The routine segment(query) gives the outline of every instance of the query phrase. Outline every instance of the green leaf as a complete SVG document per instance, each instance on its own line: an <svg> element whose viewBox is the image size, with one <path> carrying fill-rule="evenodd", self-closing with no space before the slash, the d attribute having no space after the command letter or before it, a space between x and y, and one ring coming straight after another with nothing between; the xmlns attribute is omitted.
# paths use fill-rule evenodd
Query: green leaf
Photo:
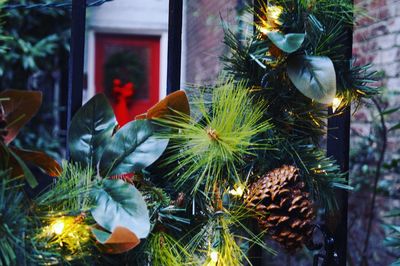
<svg viewBox="0 0 400 266"><path fill-rule="evenodd" d="M390 265L391 266L400 266L400 259L397 260Z"/></svg>
<svg viewBox="0 0 400 266"><path fill-rule="evenodd" d="M393 217L400 216L400 209L395 209L391 211L386 215L383 217Z"/></svg>
<svg viewBox="0 0 400 266"><path fill-rule="evenodd" d="M384 240L384 244L387 246L394 247L400 247L400 238L396 237L386 237Z"/></svg>
<svg viewBox="0 0 400 266"><path fill-rule="evenodd" d="M83 164L83 166L89 165L94 167L98 164L107 141L111 140L112 133L117 123L113 110L104 94L97 94L83 106L78 111L72 119L68 135L69 146L72 160Z"/></svg>
<svg viewBox="0 0 400 266"><path fill-rule="evenodd" d="M389 129L388 131L391 131L400 129L400 123L398 124L397 124Z"/></svg>
<svg viewBox="0 0 400 266"><path fill-rule="evenodd" d="M301 33L290 33L285 35L279 32L269 32L267 35L268 37L273 43L276 46L281 50L287 53L292 53L296 51L301 47L303 43L305 38L305 34Z"/></svg>
<svg viewBox="0 0 400 266"><path fill-rule="evenodd" d="M394 108L388 109L382 112L382 115L388 115L396 112L400 110L400 107L396 107Z"/></svg>
<svg viewBox="0 0 400 266"><path fill-rule="evenodd" d="M147 120L136 120L127 124L116 133L106 147L100 161L100 173L104 176L110 176L134 172L137 172L152 164L162 155L168 144L168 139L161 139L154 136L155 129L155 125Z"/></svg>
<svg viewBox="0 0 400 266"><path fill-rule="evenodd" d="M144 238L150 233L150 223L149 212L144 199L139 191L132 185L120 180L116 180L104 179L102 187L93 190L93 197L96 203L96 207L91 212L93 217L98 224L110 232L112 232L118 227L124 227L130 230L140 238Z"/></svg>
<svg viewBox="0 0 400 266"><path fill-rule="evenodd" d="M391 230L395 231L396 233L400 233L400 226L394 225L384 225ZM399 243L400 245L400 242Z"/></svg>
<svg viewBox="0 0 400 266"><path fill-rule="evenodd" d="M101 243L105 243L109 237L110 237L111 233L98 229L94 227L92 227L91 230L97 241L99 241Z"/></svg>
<svg viewBox="0 0 400 266"><path fill-rule="evenodd" d="M325 104L331 104L336 94L336 73L332 62L328 57L299 55L289 58L287 66L288 76L297 89L306 96L318 102Z"/></svg>

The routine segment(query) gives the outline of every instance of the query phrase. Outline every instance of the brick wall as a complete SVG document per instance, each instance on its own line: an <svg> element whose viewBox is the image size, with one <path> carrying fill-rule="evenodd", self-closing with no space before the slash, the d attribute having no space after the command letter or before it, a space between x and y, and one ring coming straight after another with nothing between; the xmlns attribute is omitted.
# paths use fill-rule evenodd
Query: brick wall
<svg viewBox="0 0 400 266"><path fill-rule="evenodd" d="M236 6L237 0L187 0L186 39L186 82L198 84L210 83L214 83L222 66L219 58L223 53L225 48L223 42L223 31L221 25L221 17L227 22L234 24L236 17Z"/></svg>
<svg viewBox="0 0 400 266"><path fill-rule="evenodd" d="M371 63L374 70L380 71L383 77L379 84L385 88L382 99L383 107L388 108L400 106L400 0L355 0L355 4L367 12L368 17L358 16L353 38L353 55L357 58L357 62L361 64ZM395 260L385 250L382 245L385 233L381 226L382 223L391 223L384 216L392 209L399 205L398 197L400 189L399 175L394 172L385 173L378 184L382 191L387 193L379 193L377 198L375 211L370 242L370 247L368 255L370 265L387 265ZM362 248L360 244L365 236L366 218L369 213L369 205L364 204L370 202L370 189L350 194L349 207L349 220L351 225L349 231L349 249L353 255L353 259L357 261L357 250ZM359 145L360 135L373 137L371 127L379 122L379 117L376 111L371 113L374 107L368 109L364 107L353 116L351 127L351 139L353 152ZM398 132L391 132L388 136L388 147L385 162L389 162L389 158L399 158L400 138ZM400 121L400 111L385 118L390 126ZM376 155L368 167L376 166ZM372 179L362 176L366 183L372 184ZM353 174L351 179L362 179ZM356 163L351 169L355 169L358 167ZM378 149L375 145L370 149ZM360 153L361 157L366 156Z"/></svg>
<svg viewBox="0 0 400 266"><path fill-rule="evenodd" d="M368 12L368 17L359 17L357 20L358 24L354 32L354 42L353 53L362 64L372 62L375 68L384 72L385 76L384 83L388 88L400 90L400 5L400 1L396 0L357 0L354 2Z"/></svg>
<svg viewBox="0 0 400 266"><path fill-rule="evenodd" d="M367 12L367 16L358 16L357 23L354 32L354 36L353 55L357 58L357 62L361 64L372 63L374 69L381 72L383 78L380 83L386 89L384 98L389 107L400 106L400 0L355 0L355 4ZM375 119L365 110L361 110L354 118L352 122L352 128L359 133L364 134L368 133L369 129L367 122ZM389 150L390 156L398 152L399 147L398 143L400 139L393 133L389 135ZM391 125L399 121L400 115L395 114L387 118Z"/></svg>

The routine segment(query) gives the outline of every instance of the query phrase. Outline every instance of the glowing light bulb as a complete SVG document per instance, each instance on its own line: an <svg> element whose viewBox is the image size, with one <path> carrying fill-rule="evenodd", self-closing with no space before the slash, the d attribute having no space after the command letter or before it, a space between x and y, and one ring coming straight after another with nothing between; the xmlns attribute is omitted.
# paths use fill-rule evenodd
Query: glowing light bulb
<svg viewBox="0 0 400 266"><path fill-rule="evenodd" d="M217 262L218 262L219 253L218 252L214 250L214 252L213 250L210 254L210 257L211 261L216 263Z"/></svg>
<svg viewBox="0 0 400 266"><path fill-rule="evenodd" d="M334 114L340 105L342 101L342 98L335 97L332 102L332 110Z"/></svg>
<svg viewBox="0 0 400 266"><path fill-rule="evenodd" d="M261 27L260 29L260 33L261 32L265 35L269 33L271 30L270 28L265 27Z"/></svg>
<svg viewBox="0 0 400 266"><path fill-rule="evenodd" d="M63 232L65 226L64 222L59 220L60 221L55 221L51 226L51 231L56 234L59 235L61 235Z"/></svg>
<svg viewBox="0 0 400 266"><path fill-rule="evenodd" d="M283 11L283 7L279 6L268 6L267 11L270 19L273 19L276 24Z"/></svg>
<svg viewBox="0 0 400 266"><path fill-rule="evenodd" d="M283 7L279 6L269 5L268 6L264 8L263 13L264 11L263 17L260 24L259 31L265 35L271 32L275 31L279 31L279 25L281 25L282 24L279 19L283 11Z"/></svg>
<svg viewBox="0 0 400 266"><path fill-rule="evenodd" d="M229 191L229 192L231 195L241 197L243 195L244 191L244 185L239 185L238 187Z"/></svg>

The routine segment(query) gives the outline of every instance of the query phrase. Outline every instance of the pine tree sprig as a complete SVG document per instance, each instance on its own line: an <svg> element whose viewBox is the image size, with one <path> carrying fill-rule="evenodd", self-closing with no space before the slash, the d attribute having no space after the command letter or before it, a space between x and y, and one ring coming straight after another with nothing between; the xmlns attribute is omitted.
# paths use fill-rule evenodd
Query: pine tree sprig
<svg viewBox="0 0 400 266"><path fill-rule="evenodd" d="M152 233L146 245L145 251L148 255L150 264L156 266L172 266L195 265L194 262L193 254L190 254L180 242L178 239L176 239L167 233L160 231Z"/></svg>
<svg viewBox="0 0 400 266"><path fill-rule="evenodd" d="M160 122L174 130L165 135L174 143L170 146L174 153L167 159L166 164L173 164L177 165L170 174L175 181L178 188L189 182L191 183L191 192L195 193L204 185L206 194L210 192L215 182L232 184L240 183L241 178L236 169L244 163L244 156L253 156L257 149L266 149L270 148L268 144L255 140L256 136L272 128L268 120L262 120L266 105L262 103L254 103L244 83L235 84L230 81L224 85L213 90L212 102L210 110L203 101L198 101L198 108L202 116L201 122L195 121L189 117L182 119L170 119ZM185 167L185 172L180 170Z"/></svg>
<svg viewBox="0 0 400 266"><path fill-rule="evenodd" d="M82 167L76 163L69 163L64 161L62 165L63 169L62 173L47 190L40 194L35 200L36 205L39 213L45 213L45 215L62 214L75 214L77 215L83 212L89 211L93 204L90 194L96 183L94 179L95 172L89 167Z"/></svg>

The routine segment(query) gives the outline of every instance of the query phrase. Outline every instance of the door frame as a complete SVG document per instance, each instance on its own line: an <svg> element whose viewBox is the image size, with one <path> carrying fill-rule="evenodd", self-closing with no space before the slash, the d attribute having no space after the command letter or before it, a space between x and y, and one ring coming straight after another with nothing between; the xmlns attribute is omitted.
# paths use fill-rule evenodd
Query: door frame
<svg viewBox="0 0 400 266"><path fill-rule="evenodd" d="M167 78L167 62L168 46L167 48L168 40L168 33L167 29L163 30L147 29L136 29L114 28L97 28L93 27L88 30L87 53L88 58L84 61L88 62L86 67L87 73L87 93L83 96L84 101L89 99L96 94L95 83L95 61L96 37L95 37L97 33L104 34L113 34L130 35L135 36L135 35L160 37L160 66L159 71L160 75L159 82L159 98L161 99L166 96L166 90L165 86Z"/></svg>

